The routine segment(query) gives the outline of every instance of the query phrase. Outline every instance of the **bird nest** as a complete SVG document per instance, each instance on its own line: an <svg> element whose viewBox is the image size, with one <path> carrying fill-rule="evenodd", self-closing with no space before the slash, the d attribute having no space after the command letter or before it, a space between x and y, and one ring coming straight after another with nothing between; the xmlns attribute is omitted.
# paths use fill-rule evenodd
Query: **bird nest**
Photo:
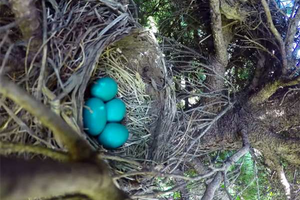
<svg viewBox="0 0 300 200"><path fill-rule="evenodd" d="M118 84L119 88L118 96L125 102L127 109L127 114L124 121L130 133L130 138L124 146L110 153L141 160L150 158L159 134L167 131L172 121L175 104L174 96L170 87L162 54L153 34L139 27L125 7L118 2L105 0L90 0L86 1L74 1L70 2L62 1L58 4L51 2L46 7L47 20L43 30L44 36L43 45L34 53L20 44L14 44L10 51L7 51L12 45L12 40L2 40L2 46L3 50L13 54L23 49L24 57L18 59L25 65L8 70L7 75L28 92L49 107L60 116L83 137L87 139L96 150L105 151L94 139L84 133L82 121L82 111L85 100L89 97L88 88L94 80L106 76L114 78ZM2 99L0 107L0 136L2 141L9 141L46 146L53 149L61 149L65 148L53 136L50 130L46 128L34 117L8 99ZM1 36L10 36L10 31ZM15 64L8 59L6 64Z"/></svg>

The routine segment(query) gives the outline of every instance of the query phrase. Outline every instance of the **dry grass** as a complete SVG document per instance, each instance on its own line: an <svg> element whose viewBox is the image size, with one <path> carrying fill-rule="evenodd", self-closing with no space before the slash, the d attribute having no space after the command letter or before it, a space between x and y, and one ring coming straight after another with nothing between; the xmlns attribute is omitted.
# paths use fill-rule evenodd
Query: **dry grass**
<svg viewBox="0 0 300 200"><path fill-rule="evenodd" d="M199 75L216 76L211 68L201 62L202 57L194 51L176 43L164 39L163 46L164 56L153 35L149 32L138 28L135 22L123 6L112 1L104 0L91 0L87 1L74 1L70 2L62 1L57 5L47 5L47 30L43 30L47 36L38 52L33 52L28 48L24 50L24 46L14 43L6 38L12 37L8 31L0 34L1 38L0 43L1 54L7 55L8 59L2 60L2 66L6 66L7 75L16 83L49 107L54 112L60 116L97 150L111 155L138 161L146 166L150 163L159 163L158 170L164 167L168 171L173 171L187 159L191 159L202 152L198 150L199 140L216 121L219 113L207 113L210 107L227 105L230 100L220 92L210 91L208 86L199 80ZM130 138L124 146L116 150L108 152L99 145L95 139L85 134L82 123L82 110L85 99L89 98L88 90L91 83L95 80L105 76L113 77L117 82L119 87L118 97L126 103L127 115L123 122L129 130ZM64 150L63 145L53 137L52 132L46 128L33 116L10 100L0 96L0 140L5 141L43 146L56 150ZM196 107L187 111L180 105L183 99L203 98L222 99L222 101ZM115 160L109 163L116 174L122 174L136 169L135 165ZM12 60L20 50L24 55L16 66ZM188 90L180 84L182 79L186 79L192 89ZM21 154L28 158L36 156L30 153ZM191 58L187 61L180 61L180 57ZM144 182L154 183L146 177ZM201 120L209 114L210 118ZM172 70L175 65L177 71Z"/></svg>
<svg viewBox="0 0 300 200"><path fill-rule="evenodd" d="M16 69L12 61L14 56L22 48L8 39L13 36L8 32L1 32L1 53L7 56L8 60L1 60L4 67L12 65L12 69L0 67L6 71L8 76L29 93L50 107L52 111L59 115L83 137L87 139L96 150L105 151L97 142L95 138L90 137L84 133L82 122L82 110L85 100L89 97L87 91L91 82L104 76L110 76L118 82L119 88L118 96L125 102L127 109L127 115L123 122L129 129L130 137L127 143L121 148L109 153L142 161L147 159L151 153L149 144L152 132L149 127L154 127L163 103L175 101L167 99L173 98L170 94L162 101L149 90L154 82L144 78L141 73L147 57L147 67L150 72L154 68L162 68L162 77L167 77L165 66L157 63L163 59L158 57L159 49L153 36L146 31L137 29L134 20L122 5L112 1L101 1L92 0L88 1L68 2L63 1L58 4L53 3L45 8L47 20L43 32L46 37L38 52L34 52L28 47ZM0 140L26 144L40 145L58 150L64 150L63 145L53 137L51 131L46 128L34 117L8 99L1 97L0 102ZM133 51L123 48L122 38L128 41L125 37L134 33L137 38L143 37ZM136 62L133 68L131 60L134 56ZM165 93L170 88L165 88L158 93ZM21 155L33 157L32 154ZM145 53L148 56L140 56ZM129 41L133 43L137 41Z"/></svg>
<svg viewBox="0 0 300 200"><path fill-rule="evenodd" d="M155 116L151 116L151 112L150 112L152 100L146 90L147 86L138 72L128 67L129 64L127 59L118 47L113 47L106 50L101 56L92 78L93 80L104 76L108 76L116 80L118 84L118 97L122 99L125 102L127 115L123 121L130 133L130 138L122 148L115 151L115 153L120 153L127 156L130 156L136 159L146 159L148 149L147 144L151 136L149 128L155 119Z"/></svg>

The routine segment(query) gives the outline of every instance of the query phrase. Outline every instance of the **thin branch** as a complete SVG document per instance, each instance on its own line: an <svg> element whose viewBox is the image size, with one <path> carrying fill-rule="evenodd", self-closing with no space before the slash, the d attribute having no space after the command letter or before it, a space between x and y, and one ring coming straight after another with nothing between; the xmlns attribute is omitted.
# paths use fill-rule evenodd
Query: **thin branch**
<svg viewBox="0 0 300 200"><path fill-rule="evenodd" d="M23 19L24 18L20 19L19 19L8 24L0 27L0 33L6 31L7 31L12 28L13 28L19 24Z"/></svg>
<svg viewBox="0 0 300 200"><path fill-rule="evenodd" d="M0 141L0 155L5 155L15 153L32 153L38 155L42 155L55 160L66 162L71 160L70 156L65 152L58 151L44 147L40 146L27 145L21 144L12 143L8 143Z"/></svg>
<svg viewBox="0 0 300 200"><path fill-rule="evenodd" d="M9 58L11 52L14 46L15 45L10 45L8 49L5 54L5 56L2 62L0 69L0 77L2 73L3 75L5 70L4 69L7 62Z"/></svg>
<svg viewBox="0 0 300 200"><path fill-rule="evenodd" d="M38 80L37 90L37 94L36 96L39 101L41 100L41 93L44 81L45 72L46 68L47 52L48 51L47 44L44 43L47 43L47 13L46 9L45 0L42 0L43 19L43 53L41 66L40 73Z"/></svg>
<svg viewBox="0 0 300 200"><path fill-rule="evenodd" d="M134 172L130 172L120 175L113 177L114 180L116 180L127 177L132 176L143 176L160 177L164 177L173 178L182 179L187 181L191 181L195 179L193 178L192 178L180 175L174 174L163 173L159 172L151 171L136 171Z"/></svg>
<svg viewBox="0 0 300 200"><path fill-rule="evenodd" d="M186 186L187 184L188 183L184 183L180 185L179 185L165 191L160 191L153 193L141 195L135 195L131 196L131 198L136 199L144 199L155 198L162 195L166 195L179 190L181 188Z"/></svg>
<svg viewBox="0 0 300 200"><path fill-rule="evenodd" d="M70 153L72 158L75 160L85 159L92 156L93 152L89 144L84 139L80 137L78 133L74 130L64 121L57 115L44 105L35 99L15 84L4 77L2 75L0 78L0 94L11 99L16 103L38 118L46 127L53 131L54 136L64 144Z"/></svg>
<svg viewBox="0 0 300 200"><path fill-rule="evenodd" d="M3 107L5 110L10 116L19 126L20 128L24 130L33 138L42 143L46 145L49 145L49 143L43 139L42 139L29 128L15 113L0 100L0 107Z"/></svg>
<svg viewBox="0 0 300 200"><path fill-rule="evenodd" d="M141 169L142 167L142 165L138 162L131 160L119 157L118 156L106 155L102 153L100 153L99 155L98 153L98 158L104 160L110 160L122 162L134 165Z"/></svg>
<svg viewBox="0 0 300 200"><path fill-rule="evenodd" d="M233 199L231 195L228 190L227 183L227 174L224 172L223 172L224 186L225 191L227 195L230 200L234 200Z"/></svg>
<svg viewBox="0 0 300 200"><path fill-rule="evenodd" d="M243 140L243 147L239 150L226 161L222 168L224 169L224 173L225 173L229 170L230 166L236 162L241 158L248 152L249 152L250 145L248 136L245 130L242 130L241 132ZM223 179L222 176L222 172L218 172L215 176L214 178L207 187L205 192L201 200L212 200L216 191L219 187L220 184Z"/></svg>
<svg viewBox="0 0 300 200"><path fill-rule="evenodd" d="M45 147L39 146L35 146L27 144L9 143L0 141L0 155L5 155L15 153L32 153L38 155L42 155L55 160L66 162L71 160L70 156L65 152L59 151ZM142 167L140 163L130 160L115 156L107 155L101 153L96 157L101 160L110 160L128 163L131 164L138 166L140 168Z"/></svg>
<svg viewBox="0 0 300 200"><path fill-rule="evenodd" d="M202 137L206 134L217 121L223 116L233 107L234 103L230 103L228 106L215 117L214 118L204 130L199 135L196 139L194 139L190 146L187 149L183 155L182 153L182 155L174 168L175 169L177 168L184 159L184 158L193 147L195 144L199 142Z"/></svg>
<svg viewBox="0 0 300 200"><path fill-rule="evenodd" d="M271 31L275 37L278 43L279 43L281 55L282 57L282 67L283 67L282 71L284 75L286 75L288 71L288 67L286 51L284 42L280 34L274 25L268 4L266 0L261 0L267 19L268 25Z"/></svg>
<svg viewBox="0 0 300 200"><path fill-rule="evenodd" d="M255 41L256 40L253 40L246 36L238 34L234 34L240 37L244 38L251 43L253 43L256 47L257 45L257 49L261 50L267 53L272 57L274 58L279 62L281 61L271 52L265 47L261 44L260 43ZM238 47L245 48L252 48L254 47L248 46L240 46Z"/></svg>

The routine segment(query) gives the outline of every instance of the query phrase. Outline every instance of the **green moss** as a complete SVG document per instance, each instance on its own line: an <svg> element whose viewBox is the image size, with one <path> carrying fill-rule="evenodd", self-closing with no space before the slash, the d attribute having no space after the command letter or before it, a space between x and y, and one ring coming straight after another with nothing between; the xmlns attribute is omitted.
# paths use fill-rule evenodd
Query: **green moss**
<svg viewBox="0 0 300 200"><path fill-rule="evenodd" d="M222 14L228 19L242 21L244 21L246 17L246 13L243 13L240 8L240 5L237 5L233 6L228 4L223 1L221 7L221 14Z"/></svg>
<svg viewBox="0 0 300 200"><path fill-rule="evenodd" d="M256 104L258 103L262 103L267 100L270 96L274 94L279 87L280 87L281 83L280 81L275 81L275 82L268 84L260 91L253 97L252 96L251 102Z"/></svg>

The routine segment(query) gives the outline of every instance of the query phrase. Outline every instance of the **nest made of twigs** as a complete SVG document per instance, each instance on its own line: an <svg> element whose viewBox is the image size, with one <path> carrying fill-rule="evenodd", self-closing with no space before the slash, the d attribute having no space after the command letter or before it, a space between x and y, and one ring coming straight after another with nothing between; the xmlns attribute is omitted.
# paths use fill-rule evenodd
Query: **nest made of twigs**
<svg viewBox="0 0 300 200"><path fill-rule="evenodd" d="M118 96L126 103L127 113L124 123L130 131L130 137L127 143L121 148L112 153L140 160L151 158L158 132L167 131L172 121L175 105L174 95L168 82L167 71L158 45L152 33L140 28L123 5L117 2L104 0L98 1L90 0L88 1L75 1L69 2L61 1L57 4L49 4L46 8L47 24L43 24L48 28L43 31L46 36L43 41L43 45L35 52L25 48L24 58L19 61L24 62L24 68L11 69L8 74L14 81L29 93L36 97L64 119L69 125L90 142L95 149L103 150L96 140L85 134L82 122L82 111L85 99L89 97L87 92L90 84L97 78L109 76L117 81L119 88ZM1 140L19 142L46 146L55 149L64 149L59 141L55 140L51 132L45 128L32 116L9 100L5 100L0 111L1 117L0 125ZM20 45L7 40L3 42L3 47L8 49L12 46L21 49ZM5 36L11 36L8 31Z"/></svg>
<svg viewBox="0 0 300 200"><path fill-rule="evenodd" d="M127 143L120 149L115 151L115 153L121 153L124 155L133 157L137 159L145 159L150 156L154 132L159 124L165 124L172 123L162 120L158 122L159 116L164 112L169 112L172 110L163 110L168 102L175 102L172 95L172 91L166 83L167 78L166 69L162 60L163 58L155 39L154 35L148 31L143 30L141 31L136 31L108 47L104 53L102 53L96 68L90 80L91 81L100 77L107 76L114 78L117 82L119 86L118 96L124 101L127 107L127 114L123 123L126 125L130 133L130 137ZM98 146L96 142L93 142L94 145Z"/></svg>

